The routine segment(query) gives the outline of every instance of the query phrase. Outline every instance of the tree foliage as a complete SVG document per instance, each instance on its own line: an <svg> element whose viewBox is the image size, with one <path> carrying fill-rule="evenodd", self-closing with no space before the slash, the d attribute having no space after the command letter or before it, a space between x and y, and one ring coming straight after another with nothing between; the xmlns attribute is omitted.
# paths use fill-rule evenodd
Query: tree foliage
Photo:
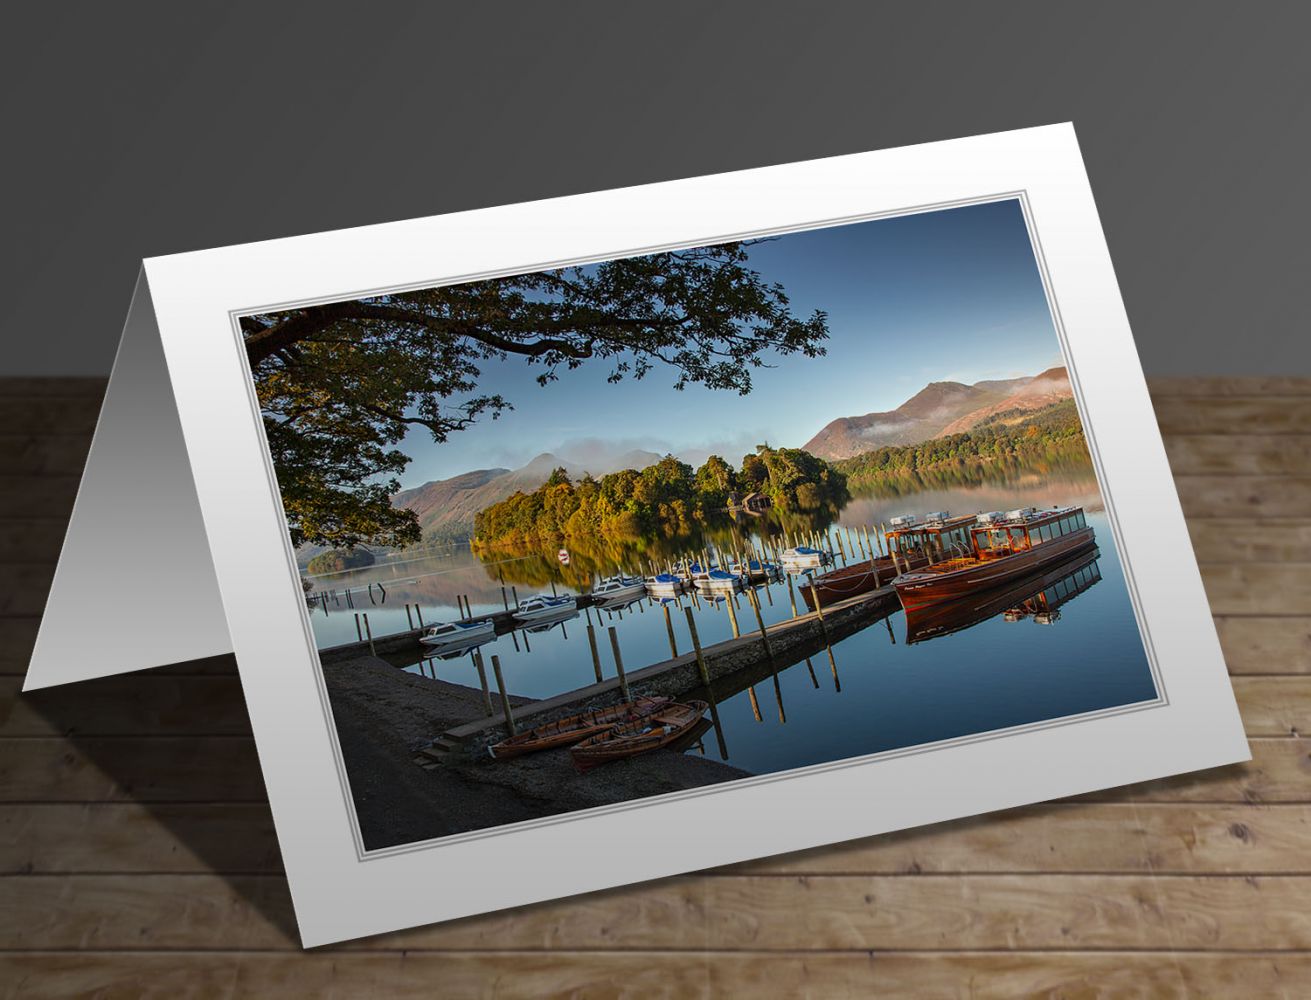
<svg viewBox="0 0 1311 1000"><path fill-rule="evenodd" d="M481 418L494 419L513 405L501 395L478 390L485 366L517 358L536 368L542 386L591 361L608 365L610 382L644 378L659 366L673 369L675 390L693 384L745 394L752 389L752 371L780 355L822 356L828 326L823 311L802 319L793 316L786 293L747 266L747 242L706 247L244 317L240 322L293 540L348 547L363 541L401 547L420 539L415 515L389 503L409 458L396 447L413 427L427 431L438 444Z"/></svg>
<svg viewBox="0 0 1311 1000"><path fill-rule="evenodd" d="M530 544L556 538L586 538L633 539L656 531L667 536L686 533L722 513L728 494L742 478L721 456L710 456L698 470L668 454L658 462L641 470L625 469L596 480L587 476L574 485L565 477L549 481L535 491L517 493L480 511L475 517L474 542L485 545ZM812 510L827 502L838 503L846 498L845 478L822 460L798 449L773 449L763 446L742 461L764 469L764 490L780 508Z"/></svg>

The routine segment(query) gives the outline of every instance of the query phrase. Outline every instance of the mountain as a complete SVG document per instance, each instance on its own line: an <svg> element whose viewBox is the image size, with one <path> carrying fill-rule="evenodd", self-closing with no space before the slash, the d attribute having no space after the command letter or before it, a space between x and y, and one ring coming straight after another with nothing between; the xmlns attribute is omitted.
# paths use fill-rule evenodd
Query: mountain
<svg viewBox="0 0 1311 1000"><path fill-rule="evenodd" d="M962 433L987 420L1006 414L1000 421L1010 423L1023 419L1026 414L1072 398L1072 390L1067 371L1064 367L1054 367L1030 379L1022 380L1022 384L1002 400L969 413L944 427L938 436Z"/></svg>
<svg viewBox="0 0 1311 1000"><path fill-rule="evenodd" d="M887 445L913 444L938 436L944 427L967 414L991 405L1003 399L1025 379L967 384L956 382L933 382L894 410L840 418L830 422L801 449L830 460L846 458Z"/></svg>

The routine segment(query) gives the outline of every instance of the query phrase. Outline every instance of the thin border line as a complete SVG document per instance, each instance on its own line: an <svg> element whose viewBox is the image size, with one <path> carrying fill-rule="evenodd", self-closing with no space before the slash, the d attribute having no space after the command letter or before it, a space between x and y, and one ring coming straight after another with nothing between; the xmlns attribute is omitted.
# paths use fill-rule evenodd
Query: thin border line
<svg viewBox="0 0 1311 1000"><path fill-rule="evenodd" d="M261 417L261 409L240 326L241 317L319 304L350 301L390 293L446 287L481 280L535 273L543 270L617 260L672 250L705 247L738 240L796 233L1013 200L1019 203L1058 341L1076 397L1081 422L1123 570L1157 695L1156 699L901 748L760 775L643 798L372 850L365 850L324 677L307 608L298 602L314 677L334 754L334 759L359 863L609 814L745 787L804 777L819 773L1015 736L1169 706L1150 635L1146 628L1139 597L1092 433L1084 416L1085 408L1045 258L1030 211L1027 188L991 194L736 233L668 243L462 275L229 310L229 316L246 380L252 414L262 441L265 468L278 499L277 508L288 566L299 576L279 484Z"/></svg>

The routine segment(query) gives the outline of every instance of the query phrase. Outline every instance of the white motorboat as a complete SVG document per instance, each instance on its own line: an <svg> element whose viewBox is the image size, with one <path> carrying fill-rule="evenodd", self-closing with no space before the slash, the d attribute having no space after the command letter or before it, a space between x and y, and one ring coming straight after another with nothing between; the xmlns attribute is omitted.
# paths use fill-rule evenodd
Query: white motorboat
<svg viewBox="0 0 1311 1000"><path fill-rule="evenodd" d="M577 611L577 605L575 597L571 595L563 595L556 597L548 595L539 595L519 601L518 609L514 613L514 619L523 622L529 622L559 617Z"/></svg>
<svg viewBox="0 0 1311 1000"><path fill-rule="evenodd" d="M826 551L806 546L798 546L784 551L780 557L784 570L791 572L819 569L831 563L833 559L832 554Z"/></svg>
<svg viewBox="0 0 1311 1000"><path fill-rule="evenodd" d="M695 584L698 589L716 591L735 591L743 588L743 579L735 573L716 568L711 570L704 574L695 578Z"/></svg>
<svg viewBox="0 0 1311 1000"><path fill-rule="evenodd" d="M472 645L478 641L489 640L495 637L495 624L490 618L476 621L461 621L438 624L428 628L420 638L422 644L431 648L443 648L467 644Z"/></svg>
<svg viewBox="0 0 1311 1000"><path fill-rule="evenodd" d="M686 587L686 578L676 573L662 573L655 576L647 578L645 582L645 589L654 597L663 598L674 597L682 593Z"/></svg>
<svg viewBox="0 0 1311 1000"><path fill-rule="evenodd" d="M592 591L593 600L599 605L620 604L630 603L645 596L647 583L639 577L617 575L601 580Z"/></svg>

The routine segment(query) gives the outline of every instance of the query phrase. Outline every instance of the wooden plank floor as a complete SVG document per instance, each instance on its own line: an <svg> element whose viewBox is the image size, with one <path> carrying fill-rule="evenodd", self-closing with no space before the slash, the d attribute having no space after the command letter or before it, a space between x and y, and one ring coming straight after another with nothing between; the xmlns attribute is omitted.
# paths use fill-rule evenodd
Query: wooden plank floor
<svg viewBox="0 0 1311 1000"><path fill-rule="evenodd" d="M302 953L233 661L226 657L25 696L18 693L103 390L100 380L0 380L0 952L0 996L414 995L427 997L692 996L1311 996L1311 378L1154 381L1153 395L1254 755L1252 763L358 942Z"/></svg>

